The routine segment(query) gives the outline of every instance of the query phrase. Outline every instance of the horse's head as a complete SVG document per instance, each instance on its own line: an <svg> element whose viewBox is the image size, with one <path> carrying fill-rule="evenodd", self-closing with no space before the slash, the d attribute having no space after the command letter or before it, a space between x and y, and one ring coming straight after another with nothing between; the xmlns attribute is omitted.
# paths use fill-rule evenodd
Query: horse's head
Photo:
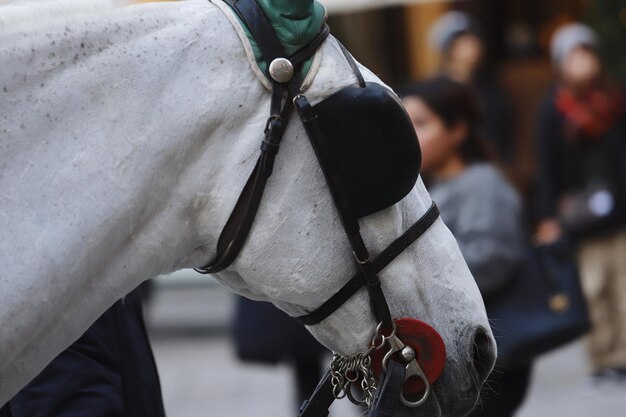
<svg viewBox="0 0 626 417"><path fill-rule="evenodd" d="M0 73L1 91L6 100L0 125L1 158L0 276L0 406L33 377L114 302L146 278L184 267L202 266L213 256L219 235L258 158L260 140L268 115L270 94L255 75L245 57L253 52L248 44L243 50L231 22L208 2L199 0L106 10L99 17L78 13L69 21L60 17L56 6L41 21L45 31L32 24L12 29L5 25L0 35L1 65L15 70ZM295 317L315 310L334 294L357 270L328 187L300 121L292 116L247 241L231 267L217 276L224 285L252 298L269 300ZM393 318L411 317L432 325L444 339L448 362L425 406L405 411L410 415L460 415L471 407L493 363L495 349L481 297L453 238L439 219L423 235L379 274ZM322 322L308 329L329 348L345 356L366 350L377 325L367 293L362 288ZM420 180L414 190L395 205L360 220L361 234L374 257L426 212L432 203ZM356 80L336 42L330 39L320 48L308 77L306 95L313 105ZM31 16L36 2L20 2L23 16ZM11 16L18 9L7 8L0 17ZM374 75L364 70L366 80L377 81Z"/></svg>
<svg viewBox="0 0 626 417"><path fill-rule="evenodd" d="M357 272L354 255L313 149L297 116L292 116L258 213L247 242L231 267L217 276L220 281L235 291L251 298L270 301L293 316L302 316L315 310L334 295ZM434 393L422 407L411 409L398 405L400 415L464 415L474 404L481 386L491 370L495 359L495 347L480 294L453 237L441 220L436 220L428 230L380 273L383 291L391 309L393 318L407 317L421 320L433 326L443 338L447 352L445 371L434 386ZM320 323L307 327L328 348L343 355L352 355L367 350L377 325L367 291L363 287ZM420 179L411 192L394 206L365 217L360 222L361 232L372 256L377 255L428 211L431 201ZM330 38L321 48L308 79L312 82L305 94L313 104L323 102L328 96L346 86L356 84L355 77L335 40ZM220 231L222 224L213 224L208 232L213 241ZM371 72L363 69L367 81L381 83ZM237 187L228 187L230 193L238 194L243 186L241 177ZM264 126L261 122L256 128L260 135ZM373 199L378 197L375 193L366 197ZM351 111L345 107L336 111Z"/></svg>

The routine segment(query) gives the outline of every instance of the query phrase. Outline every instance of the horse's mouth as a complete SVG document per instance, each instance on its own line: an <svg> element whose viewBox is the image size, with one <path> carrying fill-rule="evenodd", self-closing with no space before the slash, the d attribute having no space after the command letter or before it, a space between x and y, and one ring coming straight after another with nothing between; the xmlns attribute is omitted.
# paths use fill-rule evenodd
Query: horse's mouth
<svg viewBox="0 0 626 417"><path fill-rule="evenodd" d="M476 405L477 393L463 398L454 398L449 396L449 387L447 387L442 384L435 384L432 397L434 401L433 402L436 407L432 407L432 409L424 409L423 417L429 417L433 416L442 417L466 417Z"/></svg>

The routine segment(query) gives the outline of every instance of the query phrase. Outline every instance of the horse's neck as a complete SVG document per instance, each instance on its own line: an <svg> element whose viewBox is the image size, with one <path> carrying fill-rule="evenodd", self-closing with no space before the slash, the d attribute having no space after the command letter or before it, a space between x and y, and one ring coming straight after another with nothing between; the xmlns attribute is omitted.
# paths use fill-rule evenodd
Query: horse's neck
<svg viewBox="0 0 626 417"><path fill-rule="evenodd" d="M220 193L215 170L230 176L254 163L252 158L232 162L228 148L236 155L254 154L258 139L244 135L236 117L261 127L265 92L248 67L237 37L222 13L203 0L121 9L109 16L28 33L13 33L0 40L0 137L0 256L2 293L0 300L0 323L12 323L0 329L0 399L23 381L24 363L11 361L14 356L29 363L25 368L36 369L83 331L106 307L146 278L187 265L193 257L207 252L199 243L195 214L204 209L217 212L216 222L223 223L223 207L214 208L216 195L226 194L236 198L236 193ZM223 139L238 133L250 138L233 144ZM30 302L39 306L30 313L22 307ZM10 345L17 340L25 342L23 346ZM58 320L60 315L74 319Z"/></svg>
<svg viewBox="0 0 626 417"><path fill-rule="evenodd" d="M236 133L235 119L249 120L251 113L261 113L258 105L264 93L256 79L242 68L241 51L235 37L222 35L232 30L221 14L205 2L188 2L169 6L131 8L104 19L21 36L17 34L2 44L2 68L15 68L15 72L3 70L0 80L3 98L2 142L3 186L6 208L17 206L27 222L37 229L42 239L63 229L63 236L54 236L55 246L44 240L30 251L41 254L64 249L74 252L88 243L97 244L99 234L120 230L120 237L108 236L107 242L120 246L129 238L136 239L149 220L157 218L164 206L177 207L194 196L177 195L181 184L190 189L189 177L212 171L213 159L202 158L217 153L220 157L216 165L229 163L225 150L235 146L222 138ZM172 248L179 243L173 236L167 246ZM212 182L208 181L198 190L209 190ZM80 242L67 241L76 235L82 237ZM51 205L36 204L43 199ZM63 202L61 207L54 207L56 201ZM69 221L60 225L61 216ZM196 199L195 204L208 204ZM243 139L240 146L249 146ZM11 226L23 227L22 222Z"/></svg>
<svg viewBox="0 0 626 417"><path fill-rule="evenodd" d="M69 23L73 20L89 18L97 14L101 16L106 14L113 10L114 5L124 5L130 3L126 0L0 0L0 33L4 34L36 30L42 30L49 26L53 28L56 25Z"/></svg>

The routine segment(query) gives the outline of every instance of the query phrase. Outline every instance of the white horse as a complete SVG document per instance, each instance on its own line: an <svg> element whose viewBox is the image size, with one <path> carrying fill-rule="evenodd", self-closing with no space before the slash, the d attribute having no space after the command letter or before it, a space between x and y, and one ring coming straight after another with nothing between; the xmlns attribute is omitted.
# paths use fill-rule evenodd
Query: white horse
<svg viewBox="0 0 626 417"><path fill-rule="evenodd" d="M0 7L0 283L0 406L85 330L112 303L150 277L184 268L201 266L211 259L219 234L257 158L263 128L269 109L268 83L251 60L250 46L223 3L205 0L113 7L106 1L55 0L48 2L23 1ZM291 121L247 244L231 268L216 277L225 286L248 297L270 301L293 316L315 309L337 291L354 272L353 259L320 169L299 120ZM413 317L428 322L440 332L447 346L447 366L426 406L406 411L406 415L461 416L475 404L479 388L494 364L495 349L481 297L451 233L439 219L424 235L380 274L394 317ZM325 321L308 329L327 347L344 355L365 350L376 326L365 290L360 291ZM365 239L374 255L404 231L429 208L431 201L421 181L401 203L360 221ZM332 37L319 49L304 87L314 103L356 80ZM362 68L367 79L378 81L372 73Z"/></svg>

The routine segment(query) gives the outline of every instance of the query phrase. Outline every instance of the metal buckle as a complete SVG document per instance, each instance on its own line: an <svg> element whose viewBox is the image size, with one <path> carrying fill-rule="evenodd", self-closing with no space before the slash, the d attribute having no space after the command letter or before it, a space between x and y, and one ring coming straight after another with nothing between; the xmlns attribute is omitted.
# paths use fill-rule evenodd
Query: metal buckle
<svg viewBox="0 0 626 417"><path fill-rule="evenodd" d="M405 397L404 392L400 393L401 402L408 407L413 408L421 406L429 397L431 390L431 385L421 367L417 361L416 353L413 348L404 344L395 334L395 330L390 336L385 337L386 342L389 343L389 350L385 355L382 362L383 371L386 371L389 361L394 354L399 352L400 359L405 363L406 374L404 384L411 378L417 377L424 383L425 391L422 397L416 401L410 401Z"/></svg>
<svg viewBox="0 0 626 417"><path fill-rule="evenodd" d="M361 265L362 265L366 264L370 262L369 256L363 260L360 259L357 254L353 251L353 255L357 262Z"/></svg>
<svg viewBox="0 0 626 417"><path fill-rule="evenodd" d="M280 115L276 114L271 114L273 115L270 115L266 123L265 130L264 128L264 133L267 133L276 127L275 125L272 125L272 121L273 123L274 121L279 122L282 127L284 121L282 117Z"/></svg>

